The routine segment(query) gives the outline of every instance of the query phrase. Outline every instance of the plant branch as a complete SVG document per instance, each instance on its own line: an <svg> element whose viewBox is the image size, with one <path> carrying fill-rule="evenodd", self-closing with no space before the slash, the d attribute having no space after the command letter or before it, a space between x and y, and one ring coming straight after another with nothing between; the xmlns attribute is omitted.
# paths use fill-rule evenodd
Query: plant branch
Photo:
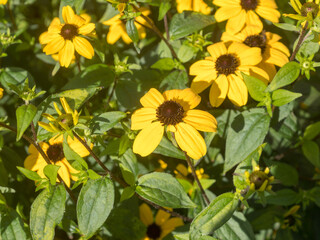
<svg viewBox="0 0 320 240"><path fill-rule="evenodd" d="M166 33L167 40L170 40L170 36L169 32L168 23L167 14L165 14L164 17L164 25Z"/></svg>
<svg viewBox="0 0 320 240"><path fill-rule="evenodd" d="M92 150L86 142L86 141L81 138L77 133L73 131L73 135L79 140L82 145L88 150L90 154L96 161L105 171L108 175L109 173L110 178L114 180L124 187L128 187L129 185L121 179L113 174L102 162L99 158ZM152 206L157 209L160 209L170 214L175 217L178 217L182 219L186 222L190 222L193 220L192 219L185 216L183 216L176 212L172 211L169 210L150 201L135 193L135 194L138 198Z"/></svg>
<svg viewBox="0 0 320 240"><path fill-rule="evenodd" d="M108 98L107 103L107 107L109 107L109 104L111 100L115 90L118 80L117 76L115 76L115 77L112 90Z"/></svg>
<svg viewBox="0 0 320 240"><path fill-rule="evenodd" d="M47 155L46 154L36 141L29 137L24 134L23 135L22 137L35 147L37 150L42 156L46 162L47 164L51 164L51 162ZM73 200L76 204L77 200L70 188L66 185L60 175L58 173L57 177L59 181L63 184L66 190L70 196L72 200ZM0 127L6 128L7 129L13 132L17 133L17 130L14 128L3 123L0 123Z"/></svg>
<svg viewBox="0 0 320 240"><path fill-rule="evenodd" d="M306 33L308 26L308 21L306 21L306 23L303 28L301 32L299 37L298 42L290 58L290 61L293 61L301 46L305 39Z"/></svg>

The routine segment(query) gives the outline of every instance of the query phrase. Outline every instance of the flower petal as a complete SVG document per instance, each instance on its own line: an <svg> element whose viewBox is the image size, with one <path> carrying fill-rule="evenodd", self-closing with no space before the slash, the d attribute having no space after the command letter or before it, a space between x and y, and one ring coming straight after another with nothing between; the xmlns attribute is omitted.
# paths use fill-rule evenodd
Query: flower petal
<svg viewBox="0 0 320 240"><path fill-rule="evenodd" d="M186 123L192 126L196 129L201 131L210 132L216 132L217 126L217 122L215 118L209 113L205 111L193 109L188 111L187 111L183 120Z"/></svg>
<svg viewBox="0 0 320 240"><path fill-rule="evenodd" d="M203 73L196 76L193 80L191 84L191 89L196 93L200 93L210 86L212 83L217 77L216 71L215 70L213 71L203 72Z"/></svg>
<svg viewBox="0 0 320 240"><path fill-rule="evenodd" d="M275 9L269 7L261 6L257 6L256 11L261 17L266 19L272 22L279 22L279 19L281 15L279 11Z"/></svg>
<svg viewBox="0 0 320 240"><path fill-rule="evenodd" d="M68 5L69 6L64 6L62 10L62 15L64 22L68 24L72 24L73 23L73 19L75 15L75 14L72 8Z"/></svg>
<svg viewBox="0 0 320 240"><path fill-rule="evenodd" d="M107 35L107 41L109 44L113 44L119 40L122 34L124 34L124 32L120 29L122 29L121 26L117 25L116 25L109 27L109 31ZM117 26L117 28L116 28L113 26Z"/></svg>
<svg viewBox="0 0 320 240"><path fill-rule="evenodd" d="M238 6L228 6L220 8L216 11L214 16L217 22L221 22L226 20L239 14L241 10L242 9Z"/></svg>
<svg viewBox="0 0 320 240"><path fill-rule="evenodd" d="M139 211L140 219L145 226L148 226L152 224L153 222L153 216L152 212L150 208L147 204L144 203L139 206Z"/></svg>
<svg viewBox="0 0 320 240"><path fill-rule="evenodd" d="M81 157L85 157L89 155L90 154L88 150L84 147L82 143L75 138L73 139L69 136L67 140L69 147ZM93 144L91 144L90 146L91 150L93 148Z"/></svg>
<svg viewBox="0 0 320 240"><path fill-rule="evenodd" d="M155 109L159 107L159 105L160 105L164 102L164 98L162 94L156 89L155 88L151 88L140 100L140 102L144 107L155 108Z"/></svg>
<svg viewBox="0 0 320 240"><path fill-rule="evenodd" d="M63 160L56 162L55 164L61 167L59 168L58 173L64 182L69 188L70 186L70 182L71 184L70 177L70 173L67 167L64 163Z"/></svg>
<svg viewBox="0 0 320 240"><path fill-rule="evenodd" d="M74 47L73 43L69 40L66 40L66 44L65 45L61 50L59 53L59 61L61 66L64 67L68 67L70 64L73 58L74 54Z"/></svg>
<svg viewBox="0 0 320 240"><path fill-rule="evenodd" d="M240 64L243 65L247 66L250 65L256 65L260 62L262 61L261 50L260 48L256 47L251 47L253 48L248 48L248 49L239 53L238 55L240 59Z"/></svg>
<svg viewBox="0 0 320 240"><path fill-rule="evenodd" d="M155 218L155 223L159 226L160 226L164 223L170 218L171 214L164 211L160 209L159 211L158 209L158 211Z"/></svg>
<svg viewBox="0 0 320 240"><path fill-rule="evenodd" d="M207 47L207 50L213 58L214 62L219 56L226 54L227 53L227 49L225 45L225 43L221 42L217 42L219 43L216 43Z"/></svg>
<svg viewBox="0 0 320 240"><path fill-rule="evenodd" d="M45 32L43 33L39 36L39 40L40 44L47 44L51 41L55 39L60 37L61 35L58 33L53 33Z"/></svg>
<svg viewBox="0 0 320 240"><path fill-rule="evenodd" d="M131 121L131 129L134 130L139 130L144 128L150 125L152 122L153 121L157 119L156 114L156 109L154 108L142 108L137 110L132 114Z"/></svg>
<svg viewBox="0 0 320 240"><path fill-rule="evenodd" d="M288 56L284 53L283 52L273 48L269 48L265 55L263 56L266 56L265 61L266 63L270 63L278 66L281 67L289 61Z"/></svg>
<svg viewBox="0 0 320 240"><path fill-rule="evenodd" d="M196 160L199 159L205 155L207 150L206 145L203 138L200 134L195 128L190 125L183 122L181 122L175 126L177 130L175 134L175 138L180 148L187 153L187 155Z"/></svg>
<svg viewBox="0 0 320 240"><path fill-rule="evenodd" d="M44 48L43 51L48 55L54 54L58 52L64 47L65 43L65 41L63 37L62 36L58 36L58 37L49 42Z"/></svg>
<svg viewBox="0 0 320 240"><path fill-rule="evenodd" d="M229 19L226 25L226 31L232 33L236 33L240 31L244 26L246 21L246 10L242 9L240 13L236 16Z"/></svg>
<svg viewBox="0 0 320 240"><path fill-rule="evenodd" d="M259 17L254 11L250 10L247 12L246 19L246 25L249 26L254 25L258 27L262 32L263 27L263 23L261 21Z"/></svg>
<svg viewBox="0 0 320 240"><path fill-rule="evenodd" d="M179 89L169 90L164 92L163 95L166 101L167 100L172 100L178 102L181 106L182 104L183 109L186 111L195 107L201 102L201 97L197 94L190 88L188 88L186 89L181 90Z"/></svg>
<svg viewBox="0 0 320 240"><path fill-rule="evenodd" d="M93 23L90 23L86 24L82 26L78 29L78 33L84 35L90 34L95 28L95 24Z"/></svg>
<svg viewBox="0 0 320 240"><path fill-rule="evenodd" d="M139 154L143 157L144 157L152 153L156 148L159 144L162 138L164 132L164 128L161 123L159 121L151 123L148 127L147 127L141 130L134 141L133 146L133 152Z"/></svg>
<svg viewBox="0 0 320 240"><path fill-rule="evenodd" d="M89 41L82 37L74 37L73 41L75 49L78 53L88 59L92 59L92 58L94 55L94 50L92 46Z"/></svg>
<svg viewBox="0 0 320 240"><path fill-rule="evenodd" d="M196 75L209 72L215 72L215 63L213 61L207 60L199 60L191 65L189 70L189 74L192 75Z"/></svg>
<svg viewBox="0 0 320 240"><path fill-rule="evenodd" d="M246 104L248 99L248 91L246 86L243 80L239 77L233 74L232 74L228 76L229 86L228 97L231 102L237 106L242 106Z"/></svg>
<svg viewBox="0 0 320 240"><path fill-rule="evenodd" d="M166 235L170 233L176 228L184 225L182 219L175 217L176 218L171 218L162 225L161 228L162 229L161 236L158 238L161 239L166 236Z"/></svg>
<svg viewBox="0 0 320 240"><path fill-rule="evenodd" d="M229 84L226 76L224 75L220 75L216 80L212 82L212 85L210 89L209 98L210 104L214 107L218 107L222 104L225 99L229 88Z"/></svg>
<svg viewBox="0 0 320 240"><path fill-rule="evenodd" d="M70 174L71 179L75 181L79 180L78 179L78 177L71 175L71 173L74 174L79 173L79 171L73 168L67 160L68 159L63 159L62 161L63 163L67 168Z"/></svg>

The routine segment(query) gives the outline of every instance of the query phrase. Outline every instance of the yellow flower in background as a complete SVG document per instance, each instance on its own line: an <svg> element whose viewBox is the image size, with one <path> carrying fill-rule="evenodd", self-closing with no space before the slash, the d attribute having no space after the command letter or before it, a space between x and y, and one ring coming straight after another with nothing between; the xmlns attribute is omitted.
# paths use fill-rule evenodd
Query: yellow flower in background
<svg viewBox="0 0 320 240"><path fill-rule="evenodd" d="M291 5L298 14L283 14L283 16L289 17L293 19L303 21L307 20L310 21L319 16L319 0L314 0L316 1L310 0L306 1L304 4L300 4L302 3L298 0L290 0Z"/></svg>
<svg viewBox="0 0 320 240"><path fill-rule="evenodd" d="M130 37L128 35L126 31L126 25L124 21L120 19L123 14L119 14L115 16L108 20L103 22L104 25L110 26L109 31L107 35L107 41L109 44L113 44L119 40L121 38L126 44L130 44L132 41ZM140 16L139 16L134 19L138 21L134 23L138 31L139 36L140 40L146 37L146 32L144 27L137 23L138 22L142 24L144 25L148 25L146 21ZM141 8L141 12L144 16L148 16L151 13L150 10L145 8Z"/></svg>
<svg viewBox="0 0 320 240"><path fill-rule="evenodd" d="M183 221L179 218L178 217L170 218L170 214L162 210L158 210L158 211L154 219L152 212L150 208L147 204L144 203L140 205L139 209L140 219L142 222L147 228L146 236L142 239L145 240L161 240L167 235L173 231L176 228L183 225Z"/></svg>
<svg viewBox="0 0 320 240"><path fill-rule="evenodd" d="M172 90L166 91L162 94L157 90L152 87L140 100L140 102L143 106L143 108L137 110L132 114L131 121L131 130L141 130L137 136L133 144L133 152L137 153L144 157L152 153L159 144L163 136L166 126L166 130L174 133L176 141L180 148L188 154L192 159L198 159L205 155L207 150L205 142L203 138L197 130L209 132L215 132L217 127L217 121L212 115L205 111L193 109L200 103L201 98L189 88L182 90Z"/></svg>
<svg viewBox="0 0 320 240"><path fill-rule="evenodd" d="M0 0L0 5L5 5L6 4L8 0Z"/></svg>
<svg viewBox="0 0 320 240"><path fill-rule="evenodd" d="M189 181L191 177L193 183L193 180L192 171L190 167L187 168L186 166L182 164L178 164L175 169L174 172L176 176L176 178L179 178L184 179ZM202 179L209 179L209 175L205 174L203 168L199 168L201 169L196 169L196 174L199 180Z"/></svg>
<svg viewBox="0 0 320 240"><path fill-rule="evenodd" d="M298 227L300 227L302 224L301 220L301 216L297 213L300 208L300 205L295 205L289 209L283 216L283 221L281 227L283 229L290 229L294 231L297 231Z"/></svg>
<svg viewBox="0 0 320 240"><path fill-rule="evenodd" d="M63 150L63 135L59 135L61 136L51 138L49 141L49 144L44 142L39 142L40 146L46 154L50 160L52 164L60 166L58 173L67 186L70 186L70 178L76 181L77 177L71 175L79 172L72 167L65 157ZM42 156L33 145L29 145L29 151L30 155L25 159L24 163L24 167L29 170L36 171L42 178L46 178L45 177L43 170L47 163ZM76 139L73 140L71 137L68 137L67 141L70 148L82 157L88 156L90 154L83 145Z"/></svg>
<svg viewBox="0 0 320 240"><path fill-rule="evenodd" d="M40 126L50 132L55 132L57 133L70 130L71 129L75 126L76 126L79 120L80 115L77 110L72 110L64 97L63 96L60 100L62 106L65 112L66 113L62 113L57 104L54 101L54 107L59 116L56 118L51 115L46 113L42 114L42 116L48 119L49 123L48 124L40 121L38 122L39 126Z"/></svg>
<svg viewBox="0 0 320 240"><path fill-rule="evenodd" d="M262 31L263 25L259 17L259 16L272 22L278 22L280 17L280 13L277 9L277 6L274 0L214 0L212 3L220 7L216 12L215 15L217 22L221 22L227 20L226 30L232 33L236 33L242 30L245 25L258 25Z"/></svg>
<svg viewBox="0 0 320 240"><path fill-rule="evenodd" d="M3 96L3 91L4 91L1 87L0 89L0 100Z"/></svg>
<svg viewBox="0 0 320 240"><path fill-rule="evenodd" d="M64 23L60 22L59 18L54 18L49 27L47 32L40 35L39 40L41 44L46 45L43 50L47 55L59 54L59 61L61 66L65 67L69 66L74 56L75 51L79 54L89 59L91 59L94 55L94 50L92 46L89 41L82 36L90 36L94 33L95 27L95 23L88 23L86 19L80 16L75 14L73 10L70 6L65 6L62 10L62 15Z"/></svg>
<svg viewBox="0 0 320 240"><path fill-rule="evenodd" d="M202 0L176 0L177 5L177 9L178 13L182 13L184 11L191 11L200 12L207 15L211 13L211 8Z"/></svg>
<svg viewBox="0 0 320 240"><path fill-rule="evenodd" d="M225 31L222 35L221 40L225 42L231 41L243 43L250 47L258 47L261 49L262 61L256 66L266 71L269 75L269 79L260 79L263 80L269 80L271 81L276 73L275 65L281 67L289 61L290 54L289 49L282 43L278 41L282 38L278 35L270 32L261 31L259 26L248 26L241 31L240 33L234 34Z"/></svg>
<svg viewBox="0 0 320 240"><path fill-rule="evenodd" d="M274 181L274 176L270 176L270 178L268 175L270 171L268 167L263 171L261 171L259 166L255 166L252 172L250 173L247 171L245 171L246 182L247 182L250 187L250 190L253 191L257 191L261 192L266 191L270 191L272 187L271 183Z"/></svg>
<svg viewBox="0 0 320 240"><path fill-rule="evenodd" d="M191 87L195 92L200 93L211 85L209 96L210 103L213 107L217 107L221 105L226 97L227 96L232 103L238 106L242 106L247 103L248 95L248 91L242 77L241 72L261 78L268 78L268 74L256 65L260 63L262 59L261 53L261 49L257 47L250 48L244 44L235 42L227 47L226 43L220 42L207 47L207 49L211 56L207 57L203 60L198 61L191 65L189 73L191 75L196 76L193 80Z"/></svg>

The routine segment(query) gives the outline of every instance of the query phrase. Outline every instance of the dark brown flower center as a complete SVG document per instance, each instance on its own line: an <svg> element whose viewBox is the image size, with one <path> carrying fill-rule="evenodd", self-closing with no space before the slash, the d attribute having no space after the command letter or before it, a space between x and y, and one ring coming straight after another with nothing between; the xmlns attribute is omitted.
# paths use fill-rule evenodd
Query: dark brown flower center
<svg viewBox="0 0 320 240"><path fill-rule="evenodd" d="M62 27L61 31L61 35L64 39L68 40L72 40L74 37L78 35L78 30L77 26L70 24L66 24Z"/></svg>
<svg viewBox="0 0 320 240"><path fill-rule="evenodd" d="M250 182L250 183L254 183L255 187L255 189L257 189L258 190L263 184L267 179L268 181L268 177L266 173L261 171L256 171L252 172L249 178Z"/></svg>
<svg viewBox="0 0 320 240"><path fill-rule="evenodd" d="M290 215L286 217L285 216L285 220L287 220L287 223L289 227L291 227L295 225L296 221L297 220L293 217L295 216Z"/></svg>
<svg viewBox="0 0 320 240"><path fill-rule="evenodd" d="M54 145L50 145L47 151L48 158L54 163L56 163L56 162L61 160L65 157L64 154L63 149L63 145L61 144L52 144Z"/></svg>
<svg viewBox="0 0 320 240"><path fill-rule="evenodd" d="M308 3L304 3L301 8L301 15L305 17L309 14L307 13L311 13L313 18L315 18L317 15L319 11L319 5L313 2L306 2Z"/></svg>
<svg viewBox="0 0 320 240"><path fill-rule="evenodd" d="M156 239L160 237L162 231L160 227L161 226L156 225L158 224L152 223L154 224L149 225L147 229L147 236L151 239Z"/></svg>
<svg viewBox="0 0 320 240"><path fill-rule="evenodd" d="M250 47L259 47L261 49L261 53L265 53L264 52L266 48L266 36L264 32L263 32L258 35L253 35L249 36L245 39L243 43Z"/></svg>
<svg viewBox="0 0 320 240"><path fill-rule="evenodd" d="M182 106L178 103L172 100L168 100L170 101L166 101L159 106L156 111L156 115L159 121L164 125L175 125L182 121L182 120L184 116L184 110Z"/></svg>
<svg viewBox="0 0 320 240"><path fill-rule="evenodd" d="M237 69L240 65L240 61L239 60L235 54L224 54L226 55L221 55L221 56L217 58L215 65L216 71L217 69L218 74L223 74L225 75L234 74Z"/></svg>
<svg viewBox="0 0 320 240"><path fill-rule="evenodd" d="M240 4L242 8L248 11L249 10L255 10L259 2L259 0L241 0Z"/></svg>

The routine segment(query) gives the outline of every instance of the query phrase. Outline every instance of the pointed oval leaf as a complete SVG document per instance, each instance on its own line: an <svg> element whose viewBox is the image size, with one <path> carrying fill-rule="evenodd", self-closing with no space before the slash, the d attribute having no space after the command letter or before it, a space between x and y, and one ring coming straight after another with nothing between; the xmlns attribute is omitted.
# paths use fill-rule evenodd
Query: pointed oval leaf
<svg viewBox="0 0 320 240"><path fill-rule="evenodd" d="M262 81L252 76L242 73L243 78L248 89L250 96L255 100L260 102L264 100L266 95L265 90L267 87Z"/></svg>
<svg viewBox="0 0 320 240"><path fill-rule="evenodd" d="M103 224L106 220L110 213L113 207L114 203L114 187L112 181L108 178L105 177L103 178L92 180L91 178L82 188L78 199L77 206L77 215L78 223L80 231L84 236L87 239L94 235L94 234Z"/></svg>
<svg viewBox="0 0 320 240"><path fill-rule="evenodd" d="M301 97L302 95L301 93L297 93L293 92L283 89L277 89L279 90L275 90L272 94L272 104L275 106L281 106L287 104L291 102L297 98Z"/></svg>
<svg viewBox="0 0 320 240"><path fill-rule="evenodd" d="M305 156L315 167L320 168L319 148L319 147L314 141L310 141L308 140L303 142L302 149L303 153Z"/></svg>
<svg viewBox="0 0 320 240"><path fill-rule="evenodd" d="M313 139L319 134L320 134L320 121L317 122L312 124L307 127L304 133L304 134L303 138L308 140L312 140Z"/></svg>
<svg viewBox="0 0 320 240"><path fill-rule="evenodd" d="M22 219L20 217L17 212L12 209L9 209L8 212L4 213L0 213L0 238L3 240L13 240L17 239L18 240L22 240L27 239L27 235L24 228Z"/></svg>
<svg viewBox="0 0 320 240"><path fill-rule="evenodd" d="M138 181L138 185L136 188L136 192L141 196L152 202L164 207L177 208L193 208L197 206L192 202L188 196L184 191L184 189L178 181L172 175L165 173L155 172L141 176Z"/></svg>
<svg viewBox="0 0 320 240"><path fill-rule="evenodd" d="M19 109L16 110L17 124L17 135L16 140L19 141L23 134L30 125L37 112L37 107L31 104L27 105L23 105L17 108Z"/></svg>
<svg viewBox="0 0 320 240"><path fill-rule="evenodd" d="M43 190L37 197L33 203L31 207L30 218L30 228L32 236L34 240L50 240L54 238L55 230L55 226L61 222L65 209L66 191L62 184L59 184L51 188Z"/></svg>

